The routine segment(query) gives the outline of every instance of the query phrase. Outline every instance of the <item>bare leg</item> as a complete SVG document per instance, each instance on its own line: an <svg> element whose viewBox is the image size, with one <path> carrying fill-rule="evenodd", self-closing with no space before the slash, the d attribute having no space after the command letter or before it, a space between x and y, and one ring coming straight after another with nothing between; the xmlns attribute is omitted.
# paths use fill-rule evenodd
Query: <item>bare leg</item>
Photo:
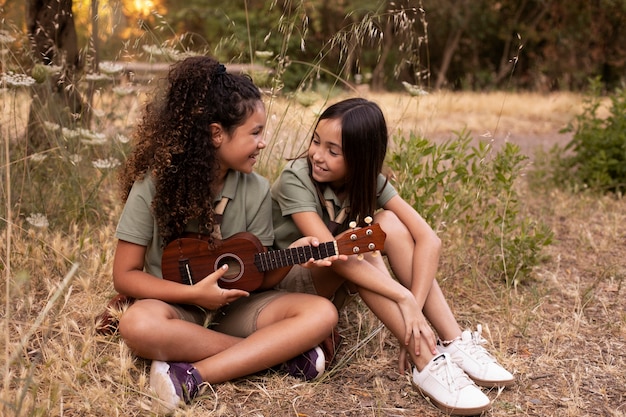
<svg viewBox="0 0 626 417"><path fill-rule="evenodd" d="M404 320L400 310L395 302L376 293L360 288L359 291L360 296L373 313L377 316L399 341L403 340L405 331ZM412 337L410 343L406 348L412 363L420 370L432 359L434 355L430 351L425 338L421 336L420 341L420 355L415 355L415 349Z"/></svg>
<svg viewBox="0 0 626 417"><path fill-rule="evenodd" d="M415 295L417 300L423 300L423 312L439 336L445 340L450 340L461 335L461 330L435 278L434 277L438 263L428 259L424 260L420 259L420 249L403 223L392 212L384 211L376 215L376 220L386 232L388 237L385 243L385 252L392 270L397 278L405 287L410 288ZM426 282L418 282L419 279L429 280Z"/></svg>
<svg viewBox="0 0 626 417"><path fill-rule="evenodd" d="M322 342L332 331L338 320L337 311L331 302L324 298L307 294L292 293L275 299L262 310L257 321L257 331L229 348L194 364L205 382L219 383L260 371L279 364L308 350Z"/></svg>
<svg viewBox="0 0 626 417"><path fill-rule="evenodd" d="M159 300L138 300L122 315L119 325L119 331L129 348L137 355L141 357L165 361L195 362L231 347L243 339L211 330L191 322L180 319L176 310L169 304Z"/></svg>

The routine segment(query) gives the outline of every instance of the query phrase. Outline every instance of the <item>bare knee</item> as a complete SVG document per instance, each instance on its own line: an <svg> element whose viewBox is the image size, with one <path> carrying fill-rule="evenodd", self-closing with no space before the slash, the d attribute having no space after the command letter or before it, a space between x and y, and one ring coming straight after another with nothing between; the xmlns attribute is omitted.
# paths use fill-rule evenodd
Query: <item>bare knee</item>
<svg viewBox="0 0 626 417"><path fill-rule="evenodd" d="M155 311L149 300L141 300L129 307L122 315L119 321L119 333L129 348L135 352L141 351L141 346L149 345L153 342L152 340L156 335L155 329L159 329L162 326L163 320L167 319L164 313L159 314L158 309Z"/></svg>
<svg viewBox="0 0 626 417"><path fill-rule="evenodd" d="M309 318L314 317L314 323L322 332L334 328L338 322L338 311L334 304L327 298L315 295L305 294L301 294L307 298L299 305L297 314Z"/></svg>
<svg viewBox="0 0 626 417"><path fill-rule="evenodd" d="M279 322L286 319L296 319L300 322L299 326L306 324L309 334L320 334L330 332L338 322L338 313L333 303L329 300L323 297L315 295L299 293L290 293L275 300L263 309L257 320L257 329L265 326Z"/></svg>
<svg viewBox="0 0 626 417"><path fill-rule="evenodd" d="M382 210L375 215L375 222L379 223L384 232L389 236L393 236L394 240L404 242L413 241L413 239L410 232L401 220L396 215L396 214L389 210Z"/></svg>
<svg viewBox="0 0 626 417"><path fill-rule="evenodd" d="M319 311L320 313L320 320L325 321L325 327L329 328L333 328L337 325L338 321L338 313L337 309L333 303L329 299L322 297L318 297L319 299L315 301L320 303Z"/></svg>

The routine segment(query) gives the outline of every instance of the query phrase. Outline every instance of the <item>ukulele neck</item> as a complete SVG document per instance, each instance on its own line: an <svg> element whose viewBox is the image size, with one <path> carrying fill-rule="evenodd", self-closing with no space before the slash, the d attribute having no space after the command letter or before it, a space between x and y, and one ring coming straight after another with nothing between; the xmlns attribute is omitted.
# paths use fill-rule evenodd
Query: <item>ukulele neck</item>
<svg viewBox="0 0 626 417"><path fill-rule="evenodd" d="M318 247L310 246L306 246L290 248L279 250L273 250L255 254L254 265L262 272L289 266L306 263L310 259L319 260L338 254L338 248L335 240L330 242L320 243Z"/></svg>

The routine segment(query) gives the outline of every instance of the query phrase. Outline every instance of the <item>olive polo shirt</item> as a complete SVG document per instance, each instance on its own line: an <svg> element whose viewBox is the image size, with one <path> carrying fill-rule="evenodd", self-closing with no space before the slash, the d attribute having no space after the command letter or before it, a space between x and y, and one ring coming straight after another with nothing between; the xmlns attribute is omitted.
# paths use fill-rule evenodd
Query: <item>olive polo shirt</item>
<svg viewBox="0 0 626 417"><path fill-rule="evenodd" d="M291 218L292 214L302 212L316 212L327 225L330 219L327 211L318 197L313 181L309 174L309 170L306 158L302 158L293 161L287 165L271 188L275 242L275 248L282 249L288 247L290 243L303 236ZM380 173L377 186L380 191L377 200L377 208L382 208L397 192L384 176ZM332 202L336 214L348 203L340 200L330 188L326 187L323 194L325 199ZM346 229L338 229L337 234Z"/></svg>
<svg viewBox="0 0 626 417"><path fill-rule="evenodd" d="M247 231L255 235L264 246L271 246L274 238L272 222L272 208L268 180L256 173L246 174L231 170L227 175L221 195L217 196L215 202L219 202L224 196L230 199L223 214L221 226L222 237L225 239L239 232ZM144 271L161 278L162 241L151 207L156 191L154 183L151 177L147 176L144 180L135 182L130 192L119 221L116 231L116 238L147 247L145 258ZM189 224L186 230L190 232L198 232L197 220Z"/></svg>

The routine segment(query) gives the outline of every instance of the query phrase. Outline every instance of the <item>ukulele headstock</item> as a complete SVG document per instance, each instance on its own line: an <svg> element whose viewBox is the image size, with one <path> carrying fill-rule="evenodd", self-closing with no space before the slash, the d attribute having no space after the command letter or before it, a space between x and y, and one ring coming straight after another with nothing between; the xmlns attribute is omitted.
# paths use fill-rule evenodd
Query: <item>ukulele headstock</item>
<svg viewBox="0 0 626 417"><path fill-rule="evenodd" d="M381 228L379 224L372 224L372 218L368 216L364 219L367 225L363 227L358 227L354 221L350 223L351 230L347 230L336 239L339 254L348 255L357 255L361 257L363 253L379 251L384 250L384 242L386 238L386 234Z"/></svg>

